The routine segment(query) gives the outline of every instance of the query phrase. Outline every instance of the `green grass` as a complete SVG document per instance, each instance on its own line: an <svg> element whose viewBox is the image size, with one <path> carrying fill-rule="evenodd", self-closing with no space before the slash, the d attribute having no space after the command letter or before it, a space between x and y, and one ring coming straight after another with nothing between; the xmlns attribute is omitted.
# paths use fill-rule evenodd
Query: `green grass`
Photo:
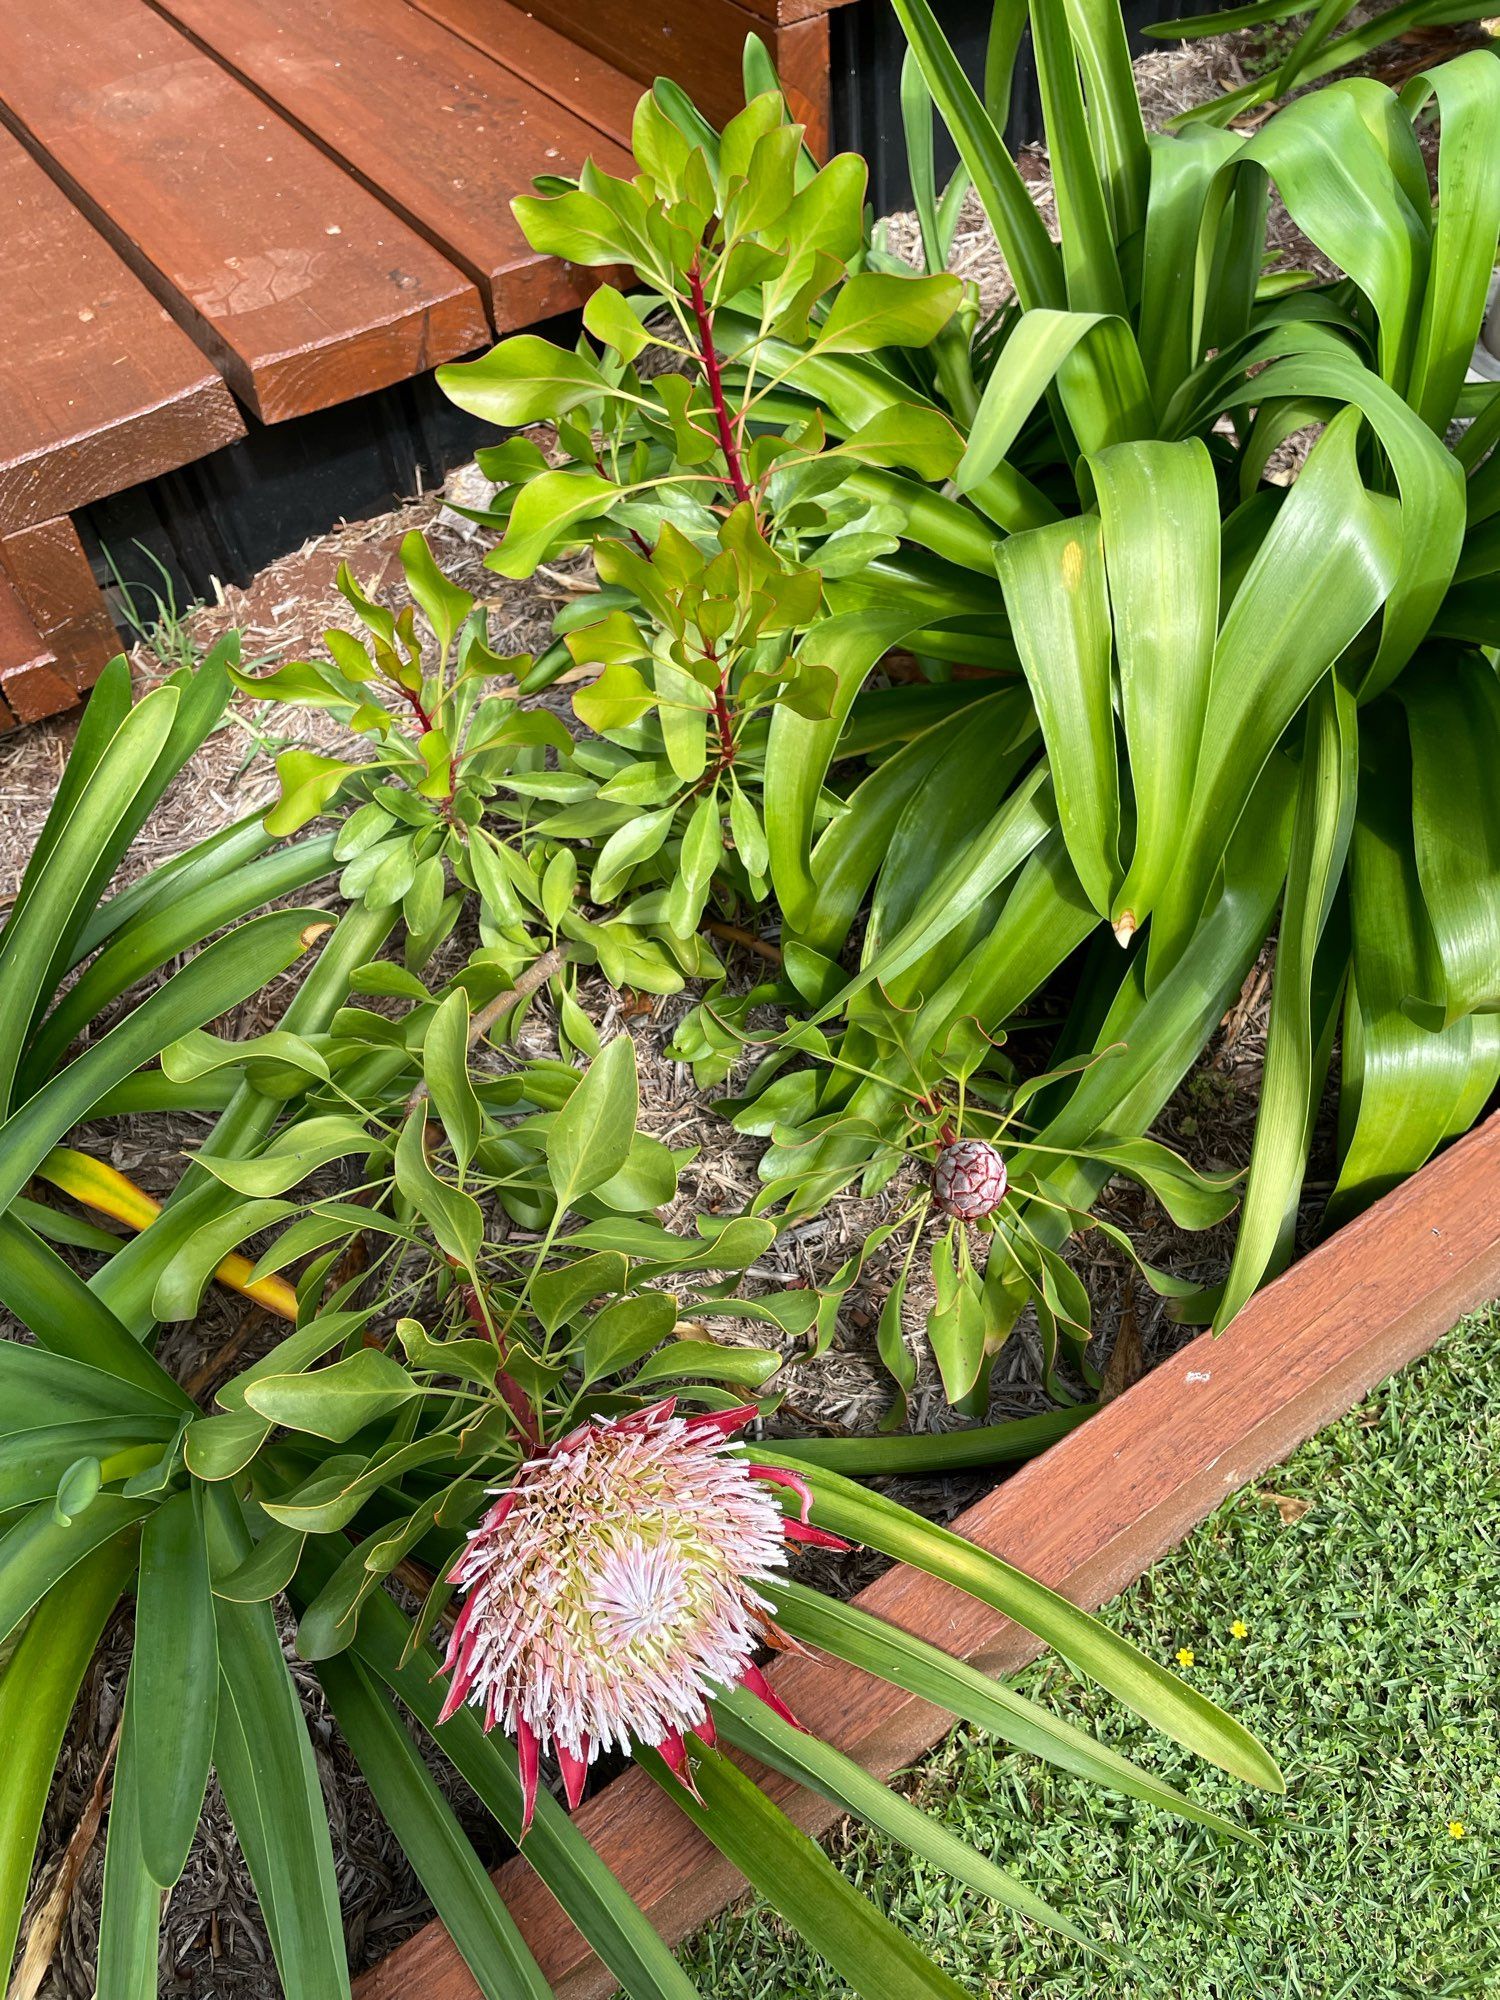
<svg viewBox="0 0 1500 2000"><path fill-rule="evenodd" d="M921 1804L1127 1955L1117 1972L952 1887L882 1839L849 1836L836 1850L846 1874L929 1946L932 1957L984 2000L1400 2000L1500 1994L1500 1536L1500 1489L1492 1413L1500 1355L1500 1308L1489 1309L1252 1489L1230 1501L1104 1615L1162 1661L1191 1649L1187 1678L1242 1717L1274 1749L1289 1779L1285 1800L1252 1799L1151 1735L1050 1661L1038 1662L1017 1683L1259 1832L1260 1847L1241 1847L1151 1810L1085 1789L959 1729L908 1781ZM701 1933L683 1959L713 2000L843 2000L851 1992L759 1903Z"/></svg>

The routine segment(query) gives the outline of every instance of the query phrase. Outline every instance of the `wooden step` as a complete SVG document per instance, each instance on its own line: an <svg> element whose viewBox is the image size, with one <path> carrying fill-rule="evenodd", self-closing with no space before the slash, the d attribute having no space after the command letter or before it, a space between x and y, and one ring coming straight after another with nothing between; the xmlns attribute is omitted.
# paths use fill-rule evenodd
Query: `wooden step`
<svg viewBox="0 0 1500 2000"><path fill-rule="evenodd" d="M444 257L143 0L50 0L46 8L0 7L0 117L23 137L68 195L103 232L256 414L268 422L315 410L401 380L485 343L487 328L475 288ZM315 51L322 70L337 67L339 46L363 45L377 59L366 9L345 13L335 36L325 32Z"/></svg>
<svg viewBox="0 0 1500 2000"><path fill-rule="evenodd" d="M4 571L0 569L0 729L36 720L74 705L75 692L57 671L55 655L40 635L21 598Z"/></svg>
<svg viewBox="0 0 1500 2000"><path fill-rule="evenodd" d="M55 657L58 671L79 698L90 689L107 662L123 649L121 641L72 520L64 517L38 523L0 539L0 568L9 576L38 632Z"/></svg>
<svg viewBox="0 0 1500 2000"><path fill-rule="evenodd" d="M528 245L508 205L540 173L576 174L591 153L613 172L633 172L628 155L599 129L403 0L247 0L156 0L164 12L447 254L479 284L497 332L523 326L578 305L600 275L541 257Z"/></svg>
<svg viewBox="0 0 1500 2000"><path fill-rule="evenodd" d="M5 341L0 353L0 534L61 513L189 462L244 434L239 412L219 375L129 268L11 133L0 127L0 267L5 273Z"/></svg>
<svg viewBox="0 0 1500 2000"><path fill-rule="evenodd" d="M639 81L507 0L409 0L411 4L623 148L629 146L635 107L643 91Z"/></svg>
<svg viewBox="0 0 1500 2000"><path fill-rule="evenodd" d="M830 42L827 8L844 4L844 0L792 0L780 11L775 0L590 0L528 0L528 12L584 49L613 64L647 87L660 75L677 81L711 121L721 126L743 106L743 53L746 35L756 33L766 45L778 70L790 110L807 128L808 144L817 156L827 157L830 121ZM456 0L465 16L495 11L494 0ZM418 0L446 20L455 0Z"/></svg>

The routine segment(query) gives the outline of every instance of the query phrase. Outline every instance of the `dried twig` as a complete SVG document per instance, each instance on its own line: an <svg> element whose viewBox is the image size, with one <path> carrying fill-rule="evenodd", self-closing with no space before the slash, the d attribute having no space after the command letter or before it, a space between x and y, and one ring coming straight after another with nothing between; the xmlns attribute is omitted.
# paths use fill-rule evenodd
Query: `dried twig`
<svg viewBox="0 0 1500 2000"><path fill-rule="evenodd" d="M120 1727L118 1722L107 1746L92 1790L64 1851L53 1880L28 1929L24 1949L7 1994L7 2000L36 2000L53 1962L81 1870L96 1837L104 1807L107 1783L119 1742Z"/></svg>
<svg viewBox="0 0 1500 2000"><path fill-rule="evenodd" d="M782 949L741 926L716 919L708 919L702 927L712 935L737 944L777 966L783 963Z"/></svg>
<svg viewBox="0 0 1500 2000"><path fill-rule="evenodd" d="M468 1035L469 1047L474 1047L499 1021L548 982L570 956L566 947L552 946L518 977L513 987L497 995L471 1018ZM408 1115L427 1099L429 1093L424 1077L408 1096L405 1109Z"/></svg>

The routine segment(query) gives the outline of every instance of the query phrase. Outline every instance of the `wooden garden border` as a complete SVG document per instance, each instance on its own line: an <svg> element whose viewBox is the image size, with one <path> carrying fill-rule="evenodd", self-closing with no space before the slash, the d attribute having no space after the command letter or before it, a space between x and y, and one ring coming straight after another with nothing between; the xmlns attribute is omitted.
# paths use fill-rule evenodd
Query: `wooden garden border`
<svg viewBox="0 0 1500 2000"><path fill-rule="evenodd" d="M957 1518L957 1530L1091 1609L1112 1598L1232 1493L1359 1402L1373 1386L1425 1351L1462 1315L1500 1292L1500 1112L1336 1234L1252 1300L1220 1338L1204 1334ZM580 1807L577 1823L665 1937L675 1943L724 1908L744 1887L742 1879L645 1775L632 1768ZM777 1689L808 1726L881 1775L909 1764L947 1733L950 1716L852 1668L782 1656L771 1670ZM1042 1649L1031 1635L955 1589L907 1567L895 1567L859 1595L862 1606L994 1673L1012 1673ZM502 1895L561 2000L597 2000L615 1987L525 1862L513 1859L496 1876ZM475 2000L478 1991L442 1926L434 1921L357 1981L356 2000ZM821 1832L839 1816L827 1801L757 1769L765 1790L811 1832Z"/></svg>

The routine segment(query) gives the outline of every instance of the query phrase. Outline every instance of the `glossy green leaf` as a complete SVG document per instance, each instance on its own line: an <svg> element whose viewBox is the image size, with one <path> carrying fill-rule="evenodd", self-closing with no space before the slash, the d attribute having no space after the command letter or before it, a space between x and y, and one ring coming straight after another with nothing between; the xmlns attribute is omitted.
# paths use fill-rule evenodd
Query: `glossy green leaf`
<svg viewBox="0 0 1500 2000"><path fill-rule="evenodd" d="M943 1579L1018 1621L1148 1722L1203 1757L1250 1784L1281 1792L1285 1785L1274 1761L1250 1733L1193 1689L1053 1591L950 1532L822 1468L804 1468L813 1496L812 1519L821 1526ZM757 1457L775 1465L778 1455L757 1446Z"/></svg>
<svg viewBox="0 0 1500 2000"><path fill-rule="evenodd" d="M134 1650L128 1692L137 1762L134 1777L142 1857L149 1875L164 1889L172 1887L182 1872L201 1812L212 1758L219 1693L218 1644L201 1503L191 1491L171 1495L149 1518L142 1532Z"/></svg>
<svg viewBox="0 0 1500 2000"><path fill-rule="evenodd" d="M701 1832L739 1870L807 1945L819 1954L862 2000L962 2000L963 1990L838 1871L819 1846L791 1822L740 1769L720 1753L695 1744L690 1749L698 1798L680 1786L655 1751L637 1750L637 1760Z"/></svg>
<svg viewBox="0 0 1500 2000"><path fill-rule="evenodd" d="M353 1354L326 1367L306 1373L259 1375L244 1387L245 1406L269 1422L343 1443L365 1427L406 1404L419 1392L402 1365L378 1348L360 1348Z"/></svg>
<svg viewBox="0 0 1500 2000"><path fill-rule="evenodd" d="M550 2000L551 1990L456 1817L388 1699L358 1662L340 1655L318 1663L318 1677L340 1729L358 1761L379 1808L485 2000Z"/></svg>
<svg viewBox="0 0 1500 2000"><path fill-rule="evenodd" d="M638 1091L634 1045L627 1033L618 1033L604 1047L552 1121L547 1137L547 1169L561 1211L620 1171L628 1161L638 1113Z"/></svg>
<svg viewBox="0 0 1500 2000"><path fill-rule="evenodd" d="M4 1784L0 1786L0 1962L9 1967L14 1955L41 1822L66 1728L83 1678L103 1630L134 1565L134 1550L121 1540L99 1544L48 1593L18 1641L0 1678L0 1739L6 1747Z"/></svg>

